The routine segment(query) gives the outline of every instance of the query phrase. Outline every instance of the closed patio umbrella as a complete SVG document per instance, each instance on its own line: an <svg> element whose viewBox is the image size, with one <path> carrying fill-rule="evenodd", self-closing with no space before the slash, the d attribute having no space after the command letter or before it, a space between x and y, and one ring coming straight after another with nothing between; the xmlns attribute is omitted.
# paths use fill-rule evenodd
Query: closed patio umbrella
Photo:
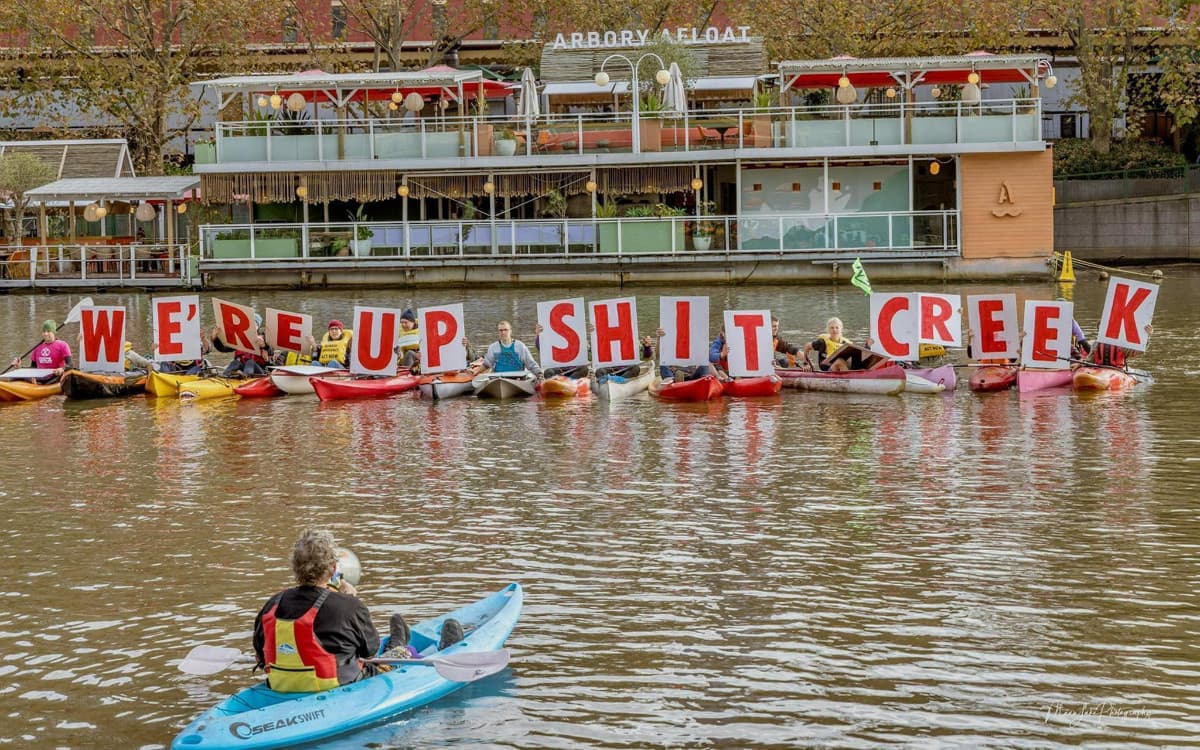
<svg viewBox="0 0 1200 750"><path fill-rule="evenodd" d="M531 68L527 67L522 75L517 108L518 115L528 120L536 119L540 114L540 105L535 78Z"/></svg>
<svg viewBox="0 0 1200 750"><path fill-rule="evenodd" d="M668 70L670 77L665 87L663 102L663 115L681 118L687 114L687 102L685 88L681 71L677 63L672 62Z"/></svg>

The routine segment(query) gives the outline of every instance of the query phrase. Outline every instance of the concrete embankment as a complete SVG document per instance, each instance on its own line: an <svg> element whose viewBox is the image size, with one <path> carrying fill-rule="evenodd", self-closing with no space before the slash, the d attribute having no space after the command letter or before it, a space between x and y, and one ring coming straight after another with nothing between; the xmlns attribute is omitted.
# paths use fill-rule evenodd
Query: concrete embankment
<svg viewBox="0 0 1200 750"><path fill-rule="evenodd" d="M1101 263L1131 263L1200 260L1200 193L1073 202L1055 207L1054 216L1055 250L1070 251L1074 257Z"/></svg>

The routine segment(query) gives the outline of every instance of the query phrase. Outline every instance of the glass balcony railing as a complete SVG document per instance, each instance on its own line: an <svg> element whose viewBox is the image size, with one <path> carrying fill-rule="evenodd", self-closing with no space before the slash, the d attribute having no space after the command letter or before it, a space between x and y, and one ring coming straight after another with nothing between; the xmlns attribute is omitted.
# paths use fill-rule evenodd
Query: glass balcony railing
<svg viewBox="0 0 1200 750"><path fill-rule="evenodd" d="M532 255L567 258L584 256L671 255L735 254L763 251L814 255L847 252L883 257L918 257L924 254L941 256L958 252L958 211L919 211L828 215L760 214L733 216L679 216L656 218L487 219L466 221L374 222L359 224L295 224L205 225L200 229L203 261L261 261L268 265L286 261L378 261L452 257L474 259Z"/></svg>
<svg viewBox="0 0 1200 750"><path fill-rule="evenodd" d="M432 159L483 158L512 160L632 152L635 146L631 113L548 115L533 120L499 117L236 122L217 123L215 143L196 143L196 164L293 163L332 161L419 161ZM1036 98L987 101L977 104L954 102L872 104L698 111L679 117L643 112L638 122L639 152L692 152L726 149L810 150L818 153L831 148L869 148L887 146L952 146L960 144L1041 143L1041 100Z"/></svg>

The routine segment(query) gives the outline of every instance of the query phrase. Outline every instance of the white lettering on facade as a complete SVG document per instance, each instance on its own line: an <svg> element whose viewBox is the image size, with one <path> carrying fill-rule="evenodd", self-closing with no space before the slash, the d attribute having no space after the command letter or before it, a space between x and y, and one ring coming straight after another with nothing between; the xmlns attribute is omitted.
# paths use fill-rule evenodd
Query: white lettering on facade
<svg viewBox="0 0 1200 750"><path fill-rule="evenodd" d="M646 46L653 32L646 29L633 30L573 32L568 35L562 33L556 34L551 49L593 49L619 47ZM749 42L749 26L725 27L710 27L701 28L693 27L678 27L674 30L664 29L654 36L670 43L689 44L707 44Z"/></svg>

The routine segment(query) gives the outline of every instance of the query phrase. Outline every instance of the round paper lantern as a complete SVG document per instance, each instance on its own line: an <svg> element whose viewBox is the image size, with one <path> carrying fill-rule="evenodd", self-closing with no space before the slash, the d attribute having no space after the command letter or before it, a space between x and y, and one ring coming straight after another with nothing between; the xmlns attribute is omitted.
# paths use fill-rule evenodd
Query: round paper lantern
<svg viewBox="0 0 1200 750"><path fill-rule="evenodd" d="M838 87L842 89L847 88L851 86L851 80L846 76L844 75L839 78L838 83Z"/></svg>
<svg viewBox="0 0 1200 750"><path fill-rule="evenodd" d="M976 72L973 71L968 75L967 82L971 84L978 84L980 81L980 75Z"/></svg>
<svg viewBox="0 0 1200 750"><path fill-rule="evenodd" d="M660 69L655 75L655 80L661 85L665 85L670 82L671 76L669 71Z"/></svg>
<svg viewBox="0 0 1200 750"><path fill-rule="evenodd" d="M96 207L95 212L97 219L102 219L108 214L108 209L101 205Z"/></svg>
<svg viewBox="0 0 1200 750"><path fill-rule="evenodd" d="M850 104L857 101L857 90L852 86L848 86L838 88L836 94L837 101L842 104Z"/></svg>
<svg viewBox="0 0 1200 750"><path fill-rule="evenodd" d="M272 109L278 110L282 105L283 100L281 96L277 93L273 93L269 98L269 102Z"/></svg>
<svg viewBox="0 0 1200 750"><path fill-rule="evenodd" d="M264 95L260 95L257 99L257 106L265 108L269 102L268 98Z"/></svg>
<svg viewBox="0 0 1200 750"><path fill-rule="evenodd" d="M600 71L595 76L594 80L597 86L603 87L608 85L610 81L610 77L608 73L604 71Z"/></svg>
<svg viewBox="0 0 1200 750"><path fill-rule="evenodd" d="M885 92L886 97L890 99L891 98L895 98L897 94L895 87L888 87Z"/></svg>
<svg viewBox="0 0 1200 750"><path fill-rule="evenodd" d="M424 101L421 95L416 92L411 92L404 98L404 106L408 111L415 112L420 111L424 106Z"/></svg>
<svg viewBox="0 0 1200 750"><path fill-rule="evenodd" d="M154 220L157 214L154 206L147 202L141 202L136 210L135 215L136 220L142 222L149 222Z"/></svg>
<svg viewBox="0 0 1200 750"><path fill-rule="evenodd" d="M410 191L407 185L401 185L398 187L397 192L400 197L407 197Z"/></svg>
<svg viewBox="0 0 1200 750"><path fill-rule="evenodd" d="M935 175L939 174L940 170L940 165L936 160L930 164L929 168L929 172L931 175Z"/></svg>
<svg viewBox="0 0 1200 750"><path fill-rule="evenodd" d="M398 91L391 93L390 99L392 103L398 104L403 101L403 95Z"/></svg>
<svg viewBox="0 0 1200 750"><path fill-rule="evenodd" d="M184 202L180 202L176 207L177 213L181 215L187 213L188 204Z"/></svg>
<svg viewBox="0 0 1200 750"><path fill-rule="evenodd" d="M94 222L98 220L97 210L98 206L93 203L86 206L83 211L83 217L88 222Z"/></svg>
<svg viewBox="0 0 1200 750"><path fill-rule="evenodd" d="M1057 76L1051 75L1045 79L1045 83L1046 87L1051 89L1055 87L1057 83Z"/></svg>
<svg viewBox="0 0 1200 750"><path fill-rule="evenodd" d="M302 199L306 198L308 194L307 188L302 185L296 188L295 192L298 197Z"/></svg>
<svg viewBox="0 0 1200 750"><path fill-rule="evenodd" d="M690 184L692 189L696 191L700 190L703 186L703 180L697 177L692 179Z"/></svg>
<svg viewBox="0 0 1200 750"><path fill-rule="evenodd" d="M978 104L981 100L981 91L978 85L973 83L969 83L962 86L961 93L961 99L964 104Z"/></svg>
<svg viewBox="0 0 1200 750"><path fill-rule="evenodd" d="M306 101L303 95L298 92L294 92L287 98L287 106L290 111L297 112L303 110L306 105Z"/></svg>

